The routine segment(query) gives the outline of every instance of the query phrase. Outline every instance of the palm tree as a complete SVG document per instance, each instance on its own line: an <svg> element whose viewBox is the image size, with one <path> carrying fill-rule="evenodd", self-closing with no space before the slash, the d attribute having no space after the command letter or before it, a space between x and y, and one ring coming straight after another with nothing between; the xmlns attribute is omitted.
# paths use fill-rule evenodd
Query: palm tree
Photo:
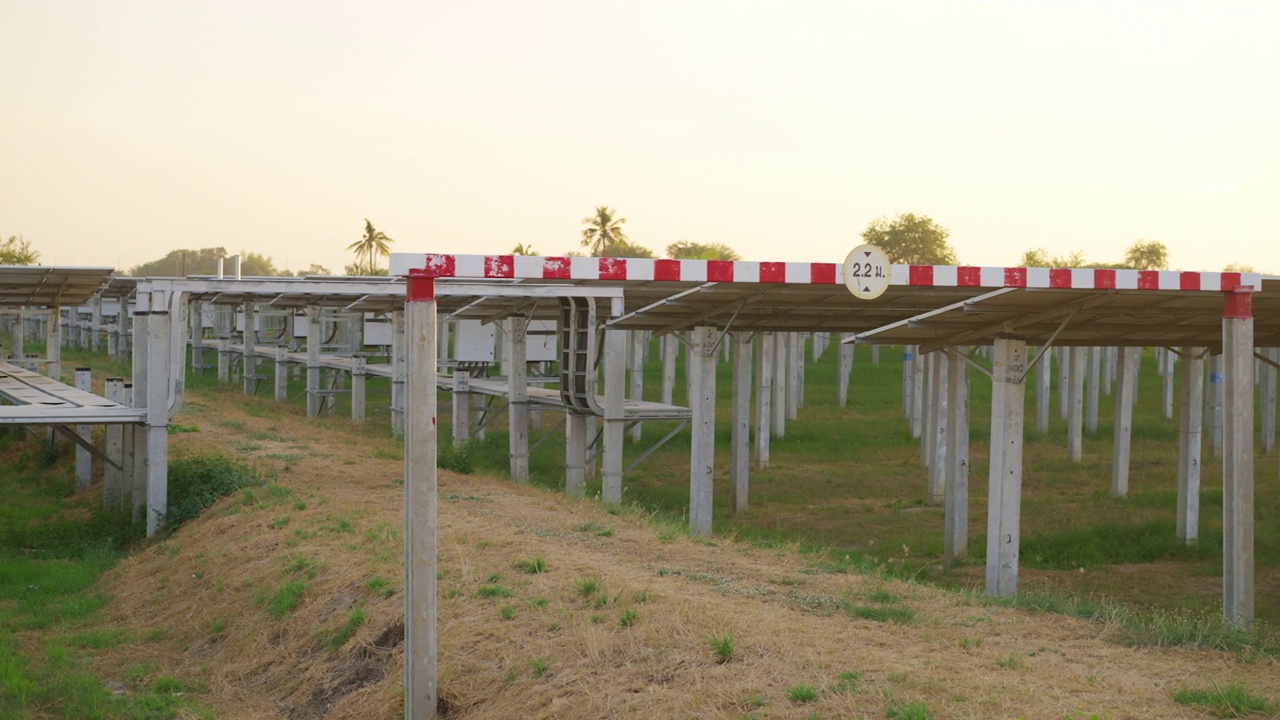
<svg viewBox="0 0 1280 720"><path fill-rule="evenodd" d="M370 271L376 270L376 262L375 257L387 257L390 253L390 245L394 240L381 231L377 230L366 217L365 233L362 239L349 245L347 249L355 252L357 262L355 266Z"/></svg>
<svg viewBox="0 0 1280 720"><path fill-rule="evenodd" d="M538 255L538 253L531 244L519 243L513 249L511 253L513 255L534 256Z"/></svg>
<svg viewBox="0 0 1280 720"><path fill-rule="evenodd" d="M589 248L592 255L599 257L617 256L617 251L627 246L628 239L620 227L626 222L626 218L615 218L616 211L605 206L596 206L594 216L583 219L582 223L587 226L582 231L582 246Z"/></svg>

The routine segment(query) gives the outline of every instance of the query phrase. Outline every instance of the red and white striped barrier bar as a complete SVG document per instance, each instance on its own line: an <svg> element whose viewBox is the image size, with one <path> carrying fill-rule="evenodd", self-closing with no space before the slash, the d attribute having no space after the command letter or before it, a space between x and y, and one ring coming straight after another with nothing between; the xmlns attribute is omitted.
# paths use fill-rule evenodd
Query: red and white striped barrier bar
<svg viewBox="0 0 1280 720"><path fill-rule="evenodd" d="M843 284L841 263L817 263L611 258L393 253L390 260L390 274L406 276L412 270L418 275L438 278L682 282L788 283L793 284ZM1069 269L910 265L892 265L890 286L1064 289L1103 289L1226 292L1243 286L1261 290L1259 273L1159 271L1116 269Z"/></svg>

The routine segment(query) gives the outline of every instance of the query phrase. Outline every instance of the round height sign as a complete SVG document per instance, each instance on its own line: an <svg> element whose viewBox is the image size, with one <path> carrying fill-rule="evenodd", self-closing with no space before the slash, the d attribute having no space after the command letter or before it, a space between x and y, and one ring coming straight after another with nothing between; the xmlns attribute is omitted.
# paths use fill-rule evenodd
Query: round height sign
<svg viewBox="0 0 1280 720"><path fill-rule="evenodd" d="M883 251L875 245L863 244L853 249L848 255L843 265L844 281L849 291L858 299L869 300L877 298L885 292L889 284L890 276L890 265Z"/></svg>

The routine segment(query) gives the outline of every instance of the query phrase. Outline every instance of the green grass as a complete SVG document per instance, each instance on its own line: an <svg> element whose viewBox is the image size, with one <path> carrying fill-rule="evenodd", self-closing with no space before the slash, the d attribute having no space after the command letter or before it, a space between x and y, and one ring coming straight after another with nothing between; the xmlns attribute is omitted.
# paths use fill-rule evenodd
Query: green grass
<svg viewBox="0 0 1280 720"><path fill-rule="evenodd" d="M633 609L626 609L620 617L618 622L619 626L626 628L632 627L638 620L638 613Z"/></svg>
<svg viewBox="0 0 1280 720"><path fill-rule="evenodd" d="M600 582L598 578L586 578L576 582L576 588L579 594L588 598L594 595L600 588Z"/></svg>
<svg viewBox="0 0 1280 720"><path fill-rule="evenodd" d="M336 651L345 645L354 635L359 628L366 622L367 616L363 610L356 608L351 611L343 623L334 630L326 645L331 650Z"/></svg>
<svg viewBox="0 0 1280 720"><path fill-rule="evenodd" d="M270 599L267 605L267 609L270 615L278 620L285 618L300 604L307 587L308 582L300 580L286 582L280 585Z"/></svg>
<svg viewBox="0 0 1280 720"><path fill-rule="evenodd" d="M550 669L552 665L551 661L539 658L535 658L531 663L531 668L534 678L540 678L546 674Z"/></svg>
<svg viewBox="0 0 1280 720"><path fill-rule="evenodd" d="M1219 686L1215 683L1211 689L1195 690L1184 688L1178 690L1173 696L1173 700L1179 704L1202 707L1212 711L1221 718L1240 718L1252 715L1273 716L1278 708L1276 703L1264 697L1253 695L1238 683L1232 683L1225 686Z"/></svg>
<svg viewBox="0 0 1280 720"><path fill-rule="evenodd" d="M786 695L788 700L794 703L806 703L816 701L819 696L819 691L815 687L805 684L798 684L788 689Z"/></svg>
<svg viewBox="0 0 1280 720"><path fill-rule="evenodd" d="M720 663L726 663L732 658L734 651L734 640L733 633L731 630L721 635L713 632L710 638L710 647Z"/></svg>
<svg viewBox="0 0 1280 720"><path fill-rule="evenodd" d="M544 558L538 556L530 559L517 561L513 567L527 574L539 574L548 572L549 568Z"/></svg>
<svg viewBox="0 0 1280 720"><path fill-rule="evenodd" d="M860 672L852 672L841 672L831 687L832 691L841 694L851 694L857 692L861 685L863 674Z"/></svg>
<svg viewBox="0 0 1280 720"><path fill-rule="evenodd" d="M891 703L886 707L885 717L890 720L934 720L936 714L928 709L927 705L923 702L912 702L907 704Z"/></svg>
<svg viewBox="0 0 1280 720"><path fill-rule="evenodd" d="M478 590L479 597L490 599L497 598L509 598L514 596L514 592L502 585L493 584L488 585L482 585Z"/></svg>

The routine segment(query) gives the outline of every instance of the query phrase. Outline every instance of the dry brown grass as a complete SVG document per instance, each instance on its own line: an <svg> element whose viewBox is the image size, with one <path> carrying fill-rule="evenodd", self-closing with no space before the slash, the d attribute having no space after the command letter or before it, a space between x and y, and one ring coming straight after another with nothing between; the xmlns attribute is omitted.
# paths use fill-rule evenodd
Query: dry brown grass
<svg viewBox="0 0 1280 720"><path fill-rule="evenodd" d="M679 534L667 543L648 519L491 478L440 473L440 688L449 718L760 717L884 717L888 704L923 701L942 718L1057 718L1078 711L1116 718L1199 718L1203 715L1170 700L1179 687L1240 682L1257 694L1280 698L1278 663L1209 651L1133 649L1114 642L1115 629L1098 623L994 607L933 588L869 575L819 573L794 549L769 549L722 539L698 544ZM201 431L172 437L175 457L215 449L247 458L292 492L255 490L256 503L228 497L171 538L117 566L103 582L113 599L102 624L164 633L162 640L101 650L94 667L107 680L143 663L157 663L164 673L207 684L204 700L225 718L397 718L402 714L401 476L394 442L336 421L310 422L287 409L258 418L245 414L235 392L200 393L180 421ZM310 575L301 603L281 620L272 616L267 599L281 584ZM905 624L859 619L841 609L845 603L910 609L916 620ZM334 652L325 643L357 606L368 616L350 642ZM736 640L731 660L721 663L710 646L711 635L730 631ZM817 702L793 704L786 690L802 682L820 689ZM832 689L840 672L862 672L861 687L850 694ZM546 559L548 573L524 574L514 563L536 557ZM389 579L396 592L385 598L367 586L374 575ZM487 584L503 585L512 598L481 598L477 590ZM600 591L584 597L579 582L598 577ZM618 623L628 609L637 616L630 628ZM540 675L534 661L549 663Z"/></svg>

